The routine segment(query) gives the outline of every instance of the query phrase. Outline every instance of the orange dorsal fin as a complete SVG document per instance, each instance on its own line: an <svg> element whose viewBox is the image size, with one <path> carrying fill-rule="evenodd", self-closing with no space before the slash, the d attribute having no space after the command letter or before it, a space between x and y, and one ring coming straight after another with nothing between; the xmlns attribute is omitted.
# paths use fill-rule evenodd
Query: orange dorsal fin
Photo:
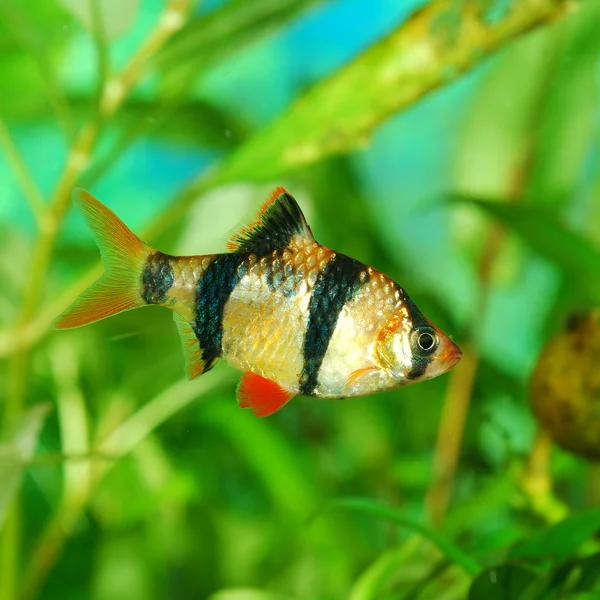
<svg viewBox="0 0 600 600"><path fill-rule="evenodd" d="M264 417L273 414L293 398L293 394L284 389L278 384L259 375L248 371L244 373L237 390L237 395L238 403L241 408L250 408L257 417Z"/></svg>
<svg viewBox="0 0 600 600"><path fill-rule="evenodd" d="M260 209L254 221L242 228L239 232L235 233L227 244L227 248L231 251L254 252L266 253L288 246L292 237L298 235L314 239L312 233L296 200L282 187L277 187Z"/></svg>

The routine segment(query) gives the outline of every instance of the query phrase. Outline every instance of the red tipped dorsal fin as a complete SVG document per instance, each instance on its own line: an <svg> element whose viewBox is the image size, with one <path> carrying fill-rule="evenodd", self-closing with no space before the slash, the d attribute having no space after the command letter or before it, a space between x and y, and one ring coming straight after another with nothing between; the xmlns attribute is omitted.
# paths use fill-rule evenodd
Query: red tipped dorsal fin
<svg viewBox="0 0 600 600"><path fill-rule="evenodd" d="M79 296L76 301L55 320L54 327L58 329L73 328L89 324L117 313L144 305L140 290L140 278L146 259L154 251L130 231L114 213L86 191L78 189L73 192L74 201L79 207L87 223L94 235L102 256L105 272L103 276Z"/></svg>
<svg viewBox="0 0 600 600"><path fill-rule="evenodd" d="M282 187L277 187L266 202L261 207L254 221L242 228L239 232L235 233L227 244L227 248L231 251L243 251L248 252L269 250L275 250L288 245L291 237L295 235L299 235L314 239L312 233L296 200Z"/></svg>
<svg viewBox="0 0 600 600"><path fill-rule="evenodd" d="M264 417L273 414L293 398L293 394L289 392L276 383L252 372L247 371L243 375L237 390L237 395L238 403L241 408L250 408L257 417Z"/></svg>

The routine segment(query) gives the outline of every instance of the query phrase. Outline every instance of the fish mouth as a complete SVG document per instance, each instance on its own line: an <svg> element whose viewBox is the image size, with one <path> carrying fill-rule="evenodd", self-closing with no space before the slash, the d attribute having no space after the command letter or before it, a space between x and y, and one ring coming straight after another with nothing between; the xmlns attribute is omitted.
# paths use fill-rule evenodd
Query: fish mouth
<svg viewBox="0 0 600 600"><path fill-rule="evenodd" d="M448 347L443 353L440 358L442 363L448 370L454 367L459 362L463 355L463 353L459 346L451 340L449 340Z"/></svg>

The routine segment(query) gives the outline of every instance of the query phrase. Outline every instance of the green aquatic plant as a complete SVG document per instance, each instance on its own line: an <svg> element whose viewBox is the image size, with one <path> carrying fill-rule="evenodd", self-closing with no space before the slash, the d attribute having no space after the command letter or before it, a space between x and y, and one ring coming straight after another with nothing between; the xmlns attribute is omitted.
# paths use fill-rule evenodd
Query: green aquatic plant
<svg viewBox="0 0 600 600"><path fill-rule="evenodd" d="M590 598L599 591L597 472L579 460L557 450L551 464L556 490L532 486L531 466L545 451L534 444L535 423L525 400L529 376L544 343L573 308L598 303L598 71L600 11L594 0L435 0L419 2L348 58L313 80L290 84L293 93L266 117L245 112L211 89L240 63L270 70L278 46L264 46L302 20L335 9L335 3L315 0L229 0L208 8L183 0L159 2L112 1L22 3L0 0L0 173L7 183L0 195L0 481L0 600L47 598L206 598L229 600L285 598ZM235 375L223 365L199 380L184 380L178 341L169 321L150 309L57 336L51 321L102 273L93 243L69 217L72 188L105 186L136 219L143 238L167 251L201 241L250 195L257 203L272 184L284 182L299 190L328 244L390 273L420 299L419 305L466 347L464 362L451 377L380 397L341 403L300 403L266 421L257 420L234 405ZM365 175L370 152L386 135L386 126L399 118L408 136L443 109L443 125L432 140L415 139L415 154L435 155L443 145L449 174L442 193L413 201L414 231L401 230L396 214L407 215L404 200L368 181L369 177L389 183L394 161ZM156 204L137 202L137 186L118 177L133 149L145 143L161 143L186 163L186 151L209 159L177 179L179 188ZM433 277L427 243L413 256L405 250L423 239L433 245L448 239L463 269L451 283ZM445 94L460 94L462 109L433 104ZM527 332L507 349L503 332ZM168 170L154 157L150 171Z"/></svg>

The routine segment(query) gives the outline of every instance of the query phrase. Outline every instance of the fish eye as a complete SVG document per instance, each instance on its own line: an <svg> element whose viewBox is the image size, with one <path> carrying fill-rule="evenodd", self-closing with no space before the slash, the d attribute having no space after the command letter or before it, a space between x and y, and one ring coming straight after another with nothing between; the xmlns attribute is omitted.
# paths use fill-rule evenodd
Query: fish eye
<svg viewBox="0 0 600 600"><path fill-rule="evenodd" d="M418 340L418 344L421 349L425 351L431 350L435 343L434 337L428 332L424 332L419 335Z"/></svg>
<svg viewBox="0 0 600 600"><path fill-rule="evenodd" d="M437 335L433 329L429 327L423 327L414 331L414 339L416 343L416 351L420 354L426 356L432 354L437 348L439 341Z"/></svg>

